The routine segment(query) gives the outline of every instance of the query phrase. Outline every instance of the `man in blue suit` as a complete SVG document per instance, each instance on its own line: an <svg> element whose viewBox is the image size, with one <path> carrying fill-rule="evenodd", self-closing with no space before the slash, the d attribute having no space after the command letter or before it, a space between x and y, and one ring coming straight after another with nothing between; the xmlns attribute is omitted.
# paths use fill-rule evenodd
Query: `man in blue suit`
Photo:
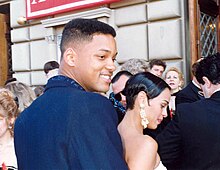
<svg viewBox="0 0 220 170"><path fill-rule="evenodd" d="M196 101L197 102L179 104L177 108L177 112L174 118L167 126L163 132L157 136L157 140L159 145L159 153L162 161L165 166L169 169L220 169L220 163L219 159L220 157L220 135L219 131L220 127L220 62L220 53L216 53L207 57L200 61L198 66L196 70L196 78L200 84L202 90L204 94L205 99Z"/></svg>
<svg viewBox="0 0 220 170"><path fill-rule="evenodd" d="M34 101L31 106L24 111L17 120L15 126L15 147L19 169L24 170L34 170L51 169L55 170L84 169L128 169L122 155L122 147L120 137L117 131L117 114L110 101L105 97L95 92L108 92L113 72L116 68L114 64L117 53L116 43L114 38L116 35L115 30L110 26L100 21L88 19L74 19L65 26L62 34L61 47L61 61L58 76L52 77L48 82L44 94Z"/></svg>

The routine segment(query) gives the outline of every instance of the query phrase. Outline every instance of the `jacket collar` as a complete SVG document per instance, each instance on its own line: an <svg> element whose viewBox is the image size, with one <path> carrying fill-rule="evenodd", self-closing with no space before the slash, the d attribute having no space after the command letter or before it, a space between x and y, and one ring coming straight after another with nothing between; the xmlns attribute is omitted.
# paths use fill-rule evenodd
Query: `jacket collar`
<svg viewBox="0 0 220 170"><path fill-rule="evenodd" d="M216 91L212 94L210 98L216 98L214 99L219 98L220 100L220 90L219 90L217 91Z"/></svg>
<svg viewBox="0 0 220 170"><path fill-rule="evenodd" d="M68 77L62 75L59 75L55 76L49 79L45 89L45 91L49 89L49 88L58 87L70 87L77 88L77 89L85 91L85 89L74 80Z"/></svg>

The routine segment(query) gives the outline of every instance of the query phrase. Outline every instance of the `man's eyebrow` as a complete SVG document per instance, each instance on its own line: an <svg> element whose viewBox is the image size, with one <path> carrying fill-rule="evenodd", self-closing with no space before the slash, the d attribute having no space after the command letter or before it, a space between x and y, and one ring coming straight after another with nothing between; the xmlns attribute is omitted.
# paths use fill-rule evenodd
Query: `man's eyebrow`
<svg viewBox="0 0 220 170"><path fill-rule="evenodd" d="M111 52L111 51L107 49L102 48L97 51L100 51Z"/></svg>
<svg viewBox="0 0 220 170"><path fill-rule="evenodd" d="M99 51L100 51L109 52L107 53L112 52L110 50L106 49L99 49ZM118 54L118 52L116 52L114 56L117 56Z"/></svg>

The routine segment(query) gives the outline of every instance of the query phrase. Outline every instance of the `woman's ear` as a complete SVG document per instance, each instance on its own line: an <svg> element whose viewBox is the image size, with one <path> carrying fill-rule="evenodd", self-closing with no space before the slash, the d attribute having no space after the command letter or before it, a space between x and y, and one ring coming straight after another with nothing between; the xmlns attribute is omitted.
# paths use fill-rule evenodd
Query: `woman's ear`
<svg viewBox="0 0 220 170"><path fill-rule="evenodd" d="M10 117L12 118L8 118L8 121L9 125L13 125L15 121L15 117Z"/></svg>
<svg viewBox="0 0 220 170"><path fill-rule="evenodd" d="M138 103L141 104L145 104L146 100L147 100L147 96L145 92L144 91L140 91L137 96Z"/></svg>
<svg viewBox="0 0 220 170"><path fill-rule="evenodd" d="M182 81L181 79L178 86L180 87L178 88L182 88L182 87L184 83L183 79Z"/></svg>
<svg viewBox="0 0 220 170"><path fill-rule="evenodd" d="M77 54L76 53L72 48L68 48L64 53L63 58L64 56L64 61L70 66L75 66L76 58Z"/></svg>

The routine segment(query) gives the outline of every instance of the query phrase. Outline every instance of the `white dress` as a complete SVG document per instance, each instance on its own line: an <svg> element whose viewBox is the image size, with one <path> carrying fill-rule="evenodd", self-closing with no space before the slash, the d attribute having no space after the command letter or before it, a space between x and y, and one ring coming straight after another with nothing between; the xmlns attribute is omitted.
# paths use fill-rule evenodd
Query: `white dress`
<svg viewBox="0 0 220 170"><path fill-rule="evenodd" d="M161 161L160 161L159 165L154 169L157 170L167 170L167 168L163 165Z"/></svg>
<svg viewBox="0 0 220 170"><path fill-rule="evenodd" d="M7 145L1 146L0 147L0 167L1 167L3 163L8 167L10 167L12 169L17 169L17 161L15 153L14 144L14 142L13 137L12 139Z"/></svg>

